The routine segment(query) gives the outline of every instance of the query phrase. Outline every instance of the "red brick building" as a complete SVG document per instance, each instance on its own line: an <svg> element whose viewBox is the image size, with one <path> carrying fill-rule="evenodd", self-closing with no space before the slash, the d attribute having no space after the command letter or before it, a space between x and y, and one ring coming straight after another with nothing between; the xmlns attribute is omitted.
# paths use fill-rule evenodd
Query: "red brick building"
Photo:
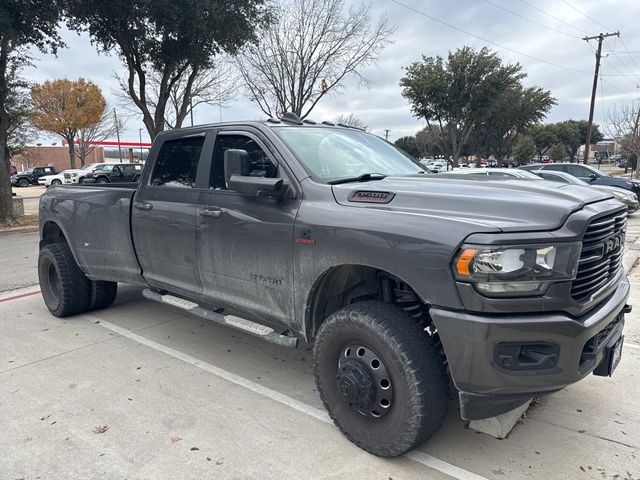
<svg viewBox="0 0 640 480"><path fill-rule="evenodd" d="M15 166L18 171L22 171L34 166L52 166L59 172L71 168L68 149L66 145L60 146L28 146L24 154L14 156L11 160L11 164ZM85 164L109 162L111 163L126 162L132 163L146 160L151 144L147 143L120 142L121 148L119 151L117 142L105 141L103 145L97 145L95 149L89 154L85 160ZM81 168L80 160L76 155L76 168ZM120 154L122 158L120 161Z"/></svg>

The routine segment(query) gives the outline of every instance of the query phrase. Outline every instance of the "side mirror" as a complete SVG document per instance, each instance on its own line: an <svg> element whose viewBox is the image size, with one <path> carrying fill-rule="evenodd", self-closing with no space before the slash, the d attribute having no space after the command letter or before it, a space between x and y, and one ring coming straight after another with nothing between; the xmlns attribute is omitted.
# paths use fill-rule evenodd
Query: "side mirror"
<svg viewBox="0 0 640 480"><path fill-rule="evenodd" d="M227 183L227 188L236 192L255 195L255 196L266 197L280 197L284 195L285 191L283 188L283 178L272 178L258 177L235 175L234 173L229 179Z"/></svg>
<svg viewBox="0 0 640 480"><path fill-rule="evenodd" d="M250 164L247 151L240 149L229 149L224 152L224 165L225 183L228 189L232 189L229 183L232 176L248 176L250 171Z"/></svg>
<svg viewBox="0 0 640 480"><path fill-rule="evenodd" d="M594 180L598 178L598 177L595 173L591 173L589 176L590 179Z"/></svg>

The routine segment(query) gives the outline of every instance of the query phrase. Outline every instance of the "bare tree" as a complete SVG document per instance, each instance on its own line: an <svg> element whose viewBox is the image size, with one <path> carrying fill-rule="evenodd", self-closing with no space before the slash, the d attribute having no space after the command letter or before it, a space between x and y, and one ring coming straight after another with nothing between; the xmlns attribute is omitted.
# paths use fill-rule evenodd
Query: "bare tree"
<svg viewBox="0 0 640 480"><path fill-rule="evenodd" d="M219 61L211 68L197 71L194 76L192 69L188 71L169 88L165 111L165 124L170 128L180 128L186 119L197 106L203 104L222 107L234 99L238 77L230 64L224 61ZM162 76L157 72L151 71L146 81L147 101L149 108L155 111L162 91ZM137 114L138 110L129 93L128 78L116 74L120 89L114 93L121 99L123 104L129 111Z"/></svg>
<svg viewBox="0 0 640 480"><path fill-rule="evenodd" d="M354 113L347 114L349 115L342 114L336 118L335 123L352 127L358 128L364 130L368 130L368 126Z"/></svg>
<svg viewBox="0 0 640 480"><path fill-rule="evenodd" d="M640 102L633 104L624 104L609 112L609 123L604 127L607 134L615 139L619 139L622 149L628 153L635 155L636 159L640 158ZM638 168L638 163L636 160L636 171Z"/></svg>
<svg viewBox="0 0 640 480"><path fill-rule="evenodd" d="M124 127L124 122L119 119L117 125L115 118L111 115L112 110L105 107L99 122L87 128L78 130L77 140L75 144L75 153L80 160L81 167L85 166L86 159L95 149L98 144L115 135L118 129L122 130Z"/></svg>
<svg viewBox="0 0 640 480"><path fill-rule="evenodd" d="M345 11L345 0L285 0L275 11L276 19L263 32L259 42L248 44L236 58L236 63L251 99L256 102L262 111L269 116L278 116L285 112L292 112L304 119L324 96L340 87L344 79L352 75L367 83L361 72L362 68L375 62L381 50L389 43L389 39L395 28L388 25L386 16L382 16L372 24L371 6L351 7Z"/></svg>

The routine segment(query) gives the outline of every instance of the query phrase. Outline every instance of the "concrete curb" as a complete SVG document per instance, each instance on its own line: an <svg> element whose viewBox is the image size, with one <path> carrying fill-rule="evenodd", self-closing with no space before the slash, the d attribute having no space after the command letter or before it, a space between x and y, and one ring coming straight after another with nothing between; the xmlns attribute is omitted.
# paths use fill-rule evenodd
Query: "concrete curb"
<svg viewBox="0 0 640 480"><path fill-rule="evenodd" d="M39 231L39 226L27 226L23 227L16 227L4 229L0 229L0 236L12 235L15 234L34 233Z"/></svg>
<svg viewBox="0 0 640 480"><path fill-rule="evenodd" d="M515 409L495 417L479 420L474 420L469 423L469 428L479 432L484 433L499 439L505 439L507 436L524 414L531 404L532 400L529 400L527 403Z"/></svg>

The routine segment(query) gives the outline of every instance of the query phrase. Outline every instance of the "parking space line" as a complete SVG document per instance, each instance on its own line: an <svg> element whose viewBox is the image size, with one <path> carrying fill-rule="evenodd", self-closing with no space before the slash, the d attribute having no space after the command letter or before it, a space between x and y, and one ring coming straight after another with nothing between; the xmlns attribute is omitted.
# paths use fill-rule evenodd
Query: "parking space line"
<svg viewBox="0 0 640 480"><path fill-rule="evenodd" d="M640 345L635 344L630 342L624 342L624 347L630 347L628 348L639 349L640 351Z"/></svg>
<svg viewBox="0 0 640 480"><path fill-rule="evenodd" d="M91 315L84 315L83 317L120 335L141 344L170 356L215 375L225 380L254 392L326 423L333 425L332 421L325 411L312 406L272 389L259 384L187 354L139 335L131 331ZM417 451L406 453L405 457L459 480L487 480L486 478L456 466L425 453Z"/></svg>
<svg viewBox="0 0 640 480"><path fill-rule="evenodd" d="M0 297L0 303L6 302L19 299L30 296L36 295L40 293L40 292L39 288L38 290L20 294L4 297Z"/></svg>

